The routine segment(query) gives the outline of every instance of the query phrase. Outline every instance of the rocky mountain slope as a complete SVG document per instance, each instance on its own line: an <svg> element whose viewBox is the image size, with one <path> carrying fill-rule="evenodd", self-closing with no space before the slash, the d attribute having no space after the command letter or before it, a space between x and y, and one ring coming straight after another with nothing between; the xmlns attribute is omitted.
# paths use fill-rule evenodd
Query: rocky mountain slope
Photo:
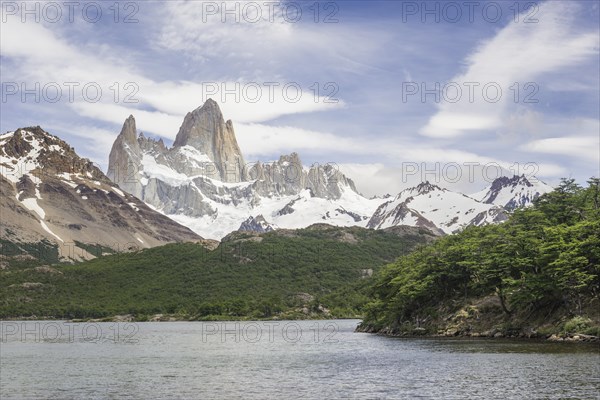
<svg viewBox="0 0 600 400"><path fill-rule="evenodd" d="M98 249L102 252L117 252L140 248L146 248L177 241L198 241L202 238L190 230L153 210L137 198L124 192L88 160L79 157L70 145L38 127L18 129L0 136L0 187L2 195L0 200L1 220L0 230L3 244L10 243L17 245L47 243L58 246L61 259L79 259L97 256L92 249Z"/></svg>

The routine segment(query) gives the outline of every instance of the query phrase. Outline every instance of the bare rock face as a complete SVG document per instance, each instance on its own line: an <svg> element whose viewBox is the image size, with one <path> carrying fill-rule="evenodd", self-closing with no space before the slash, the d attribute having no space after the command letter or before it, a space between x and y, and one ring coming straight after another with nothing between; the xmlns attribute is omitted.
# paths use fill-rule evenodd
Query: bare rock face
<svg viewBox="0 0 600 400"><path fill-rule="evenodd" d="M137 132L134 116L128 117L113 145L109 158L109 170L107 174L111 180L128 192L166 213L196 217L216 215L216 211L206 199L210 198L218 200L224 195L232 198L232 193L225 193L228 188L219 186L216 182L237 183L248 180L245 163L237 142L231 121L225 122L217 103L209 99L204 105L187 114L176 138L173 147L167 148L161 138L157 141ZM231 188L234 194L239 194L237 188ZM189 177L189 181L182 183L182 176L185 181ZM157 174L157 169L165 173Z"/></svg>
<svg viewBox="0 0 600 400"><path fill-rule="evenodd" d="M143 190L140 178L139 167L142 162L142 151L138 142L136 125L134 117L131 114L124 123L121 132L113 144L109 157L109 169L107 173L108 178L128 192L141 199Z"/></svg>
<svg viewBox="0 0 600 400"><path fill-rule="evenodd" d="M280 195L296 195L307 188L314 197L332 200L338 200L342 196L342 192L347 189L353 192L357 192L354 182L341 173L336 164L314 164L308 168L304 167L298 154L294 152L288 155L282 155L279 160L271 163L256 163L249 170L249 178L254 180L253 187L254 191L262 196L268 196L275 188Z"/></svg>
<svg viewBox="0 0 600 400"><path fill-rule="evenodd" d="M259 162L253 165L249 172L249 177L254 180L253 188L256 193L262 196L267 196L275 189L278 194L283 195L293 195L297 194L302 190L309 187L308 176L297 153L292 153L289 155L282 155L278 160L271 163L263 163Z"/></svg>
<svg viewBox="0 0 600 400"><path fill-rule="evenodd" d="M173 147L179 147L190 146L196 149L202 154L206 155L213 164L215 171L208 176L225 182L240 182L246 180L244 169L245 163L240 149L237 142L231 120L225 121L218 105L213 99L208 99L203 106L187 114L176 137Z"/></svg>

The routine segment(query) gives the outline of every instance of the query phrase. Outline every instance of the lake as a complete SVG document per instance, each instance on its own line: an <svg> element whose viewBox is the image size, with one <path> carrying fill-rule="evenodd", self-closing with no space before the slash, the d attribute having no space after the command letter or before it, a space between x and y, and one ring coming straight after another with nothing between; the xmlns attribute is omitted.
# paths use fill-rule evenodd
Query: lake
<svg viewBox="0 0 600 400"><path fill-rule="evenodd" d="M597 399L600 391L600 354L598 345L507 340L438 338L415 339L393 338L353 332L359 320L329 321L187 322L109 323L70 323L62 321L1 321L0 344L0 398L5 399L48 398L52 399L153 398L211 399L215 398L278 399L300 398L313 399L375 398L436 399L553 399L564 398Z"/></svg>

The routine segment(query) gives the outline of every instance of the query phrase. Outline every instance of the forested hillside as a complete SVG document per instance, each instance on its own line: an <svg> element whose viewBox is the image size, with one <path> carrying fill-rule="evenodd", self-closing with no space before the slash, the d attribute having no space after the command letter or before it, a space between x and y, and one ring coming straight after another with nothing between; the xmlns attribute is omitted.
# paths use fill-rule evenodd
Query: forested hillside
<svg viewBox="0 0 600 400"><path fill-rule="evenodd" d="M564 179L556 190L539 198L531 208L516 211L505 224L473 227L455 235L447 236L406 256L383 268L370 291L374 299L366 306L366 316L360 330L395 334L427 334L503 336L543 336L553 333L580 333L597 335L600 316L600 206L599 179L593 177L583 189L571 179Z"/></svg>
<svg viewBox="0 0 600 400"><path fill-rule="evenodd" d="M411 227L396 227L376 231L358 227L344 228L321 224L298 230L281 230L261 234L241 232L228 235L217 248L209 249L198 243L171 244L137 252L109 255L74 265L57 264L50 266L26 256L14 256L0 273L0 318L109 318L115 315L130 314L135 320L144 320L159 313L177 319L311 318L336 317L356 317L367 301L366 291L373 272L419 245L437 238L429 230Z"/></svg>

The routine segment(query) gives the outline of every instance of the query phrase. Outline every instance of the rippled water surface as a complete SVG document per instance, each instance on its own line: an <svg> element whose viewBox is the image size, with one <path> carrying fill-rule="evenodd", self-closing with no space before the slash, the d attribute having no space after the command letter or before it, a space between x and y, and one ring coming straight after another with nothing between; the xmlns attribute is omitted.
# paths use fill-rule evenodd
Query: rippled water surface
<svg viewBox="0 0 600 400"><path fill-rule="evenodd" d="M192 399L233 398L256 399L274 398L343 399L347 398L518 399L600 398L600 355L598 346L566 343L556 344L540 342L451 339L399 339L352 332L359 321L354 320L334 321L221 322L123 323L74 324L63 322L1 322L0 399L45 398L66 399L111 398L177 398Z"/></svg>

